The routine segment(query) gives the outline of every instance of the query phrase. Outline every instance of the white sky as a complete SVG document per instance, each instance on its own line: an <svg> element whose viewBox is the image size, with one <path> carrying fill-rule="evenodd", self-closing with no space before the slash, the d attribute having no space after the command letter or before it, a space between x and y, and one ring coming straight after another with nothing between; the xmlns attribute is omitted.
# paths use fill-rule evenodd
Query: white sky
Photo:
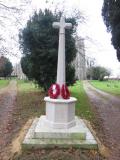
<svg viewBox="0 0 120 160"><path fill-rule="evenodd" d="M76 8L80 10L83 14L84 13L87 18L86 23L78 26L78 35L82 36L84 38L88 37L92 39L92 42L88 40L85 40L86 52L86 54L87 56L95 58L97 64L111 69L112 73L115 75L119 74L120 76L120 61L119 63L116 56L116 52L111 44L111 36L110 34L106 32L106 28L103 21L101 14L101 10L103 2L103 0L64 0L64 2L61 0L47 0L50 3L45 3L46 0L34 0L32 2L32 7L28 8L28 10L26 10L26 16L28 19L28 16L32 13L32 9L37 9L41 8L43 9L47 7L50 9L52 9L54 8L52 2L53 1L56 7L57 7L66 11L66 14L68 14L73 10ZM17 62L16 61L15 57L13 60L12 58L13 63Z"/></svg>
<svg viewBox="0 0 120 160"><path fill-rule="evenodd" d="M93 39L94 42L96 42L95 46L93 43L91 43L86 41L86 45L88 49L86 49L86 54L87 54L96 58L97 62L97 64L102 65L106 67L111 69L114 74L115 75L120 74L120 61L119 63L116 56L116 52L111 44L111 34L107 33L106 31L106 27L103 22L103 20L101 14L101 10L103 2L103 0L79 0L80 2L80 10L84 12L88 16L89 22L88 20L87 25L82 26L82 28L79 28L79 34L84 37L88 36Z"/></svg>

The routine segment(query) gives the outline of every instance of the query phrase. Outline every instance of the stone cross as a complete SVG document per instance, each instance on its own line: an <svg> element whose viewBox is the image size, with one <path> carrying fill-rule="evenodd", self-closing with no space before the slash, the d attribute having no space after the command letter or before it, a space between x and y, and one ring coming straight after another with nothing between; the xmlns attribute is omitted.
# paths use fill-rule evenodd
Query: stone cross
<svg viewBox="0 0 120 160"><path fill-rule="evenodd" d="M60 22L54 22L53 25L54 28L59 28L59 41L58 54L58 58L57 73L57 84L61 85L60 86L60 87L64 84L66 83L65 67L65 29L69 29L72 28L72 24L70 23L65 23L65 18L62 16L60 20Z"/></svg>

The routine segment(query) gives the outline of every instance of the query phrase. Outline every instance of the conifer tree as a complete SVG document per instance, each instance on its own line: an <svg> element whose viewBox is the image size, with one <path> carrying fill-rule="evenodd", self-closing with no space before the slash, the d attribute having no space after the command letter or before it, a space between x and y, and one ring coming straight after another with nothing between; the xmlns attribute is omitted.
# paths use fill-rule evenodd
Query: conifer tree
<svg viewBox="0 0 120 160"><path fill-rule="evenodd" d="M41 11L41 9L38 14L35 12L33 16L28 20L27 25L22 31L20 34L20 45L23 52L23 57L21 60L23 71L28 77L33 79L42 87L46 90L47 90L53 82L54 84L56 80L58 49L59 33L58 29L54 29L51 24L55 21L59 21L60 19L60 13L53 13L49 10L46 9L45 11ZM72 84L74 83L75 77L75 72L74 68L71 63L75 57L76 55L75 39L74 39L73 35L76 31L76 25L77 27L76 19L73 17L69 17L71 18L66 18L66 22L71 22L73 25L72 29L68 30L66 30L66 36L65 34L66 40L66 73L66 77L67 85Z"/></svg>

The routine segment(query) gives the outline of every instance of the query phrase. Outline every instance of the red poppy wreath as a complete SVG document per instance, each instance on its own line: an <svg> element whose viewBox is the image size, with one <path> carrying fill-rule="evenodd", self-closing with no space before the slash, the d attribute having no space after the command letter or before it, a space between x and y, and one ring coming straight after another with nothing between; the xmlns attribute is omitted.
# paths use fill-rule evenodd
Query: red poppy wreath
<svg viewBox="0 0 120 160"><path fill-rule="evenodd" d="M63 99L69 99L70 97L70 93L67 86L63 84L61 90L61 95Z"/></svg>
<svg viewBox="0 0 120 160"><path fill-rule="evenodd" d="M57 84L52 84L48 91L48 96L49 94L50 98L56 99L60 94L60 86Z"/></svg>

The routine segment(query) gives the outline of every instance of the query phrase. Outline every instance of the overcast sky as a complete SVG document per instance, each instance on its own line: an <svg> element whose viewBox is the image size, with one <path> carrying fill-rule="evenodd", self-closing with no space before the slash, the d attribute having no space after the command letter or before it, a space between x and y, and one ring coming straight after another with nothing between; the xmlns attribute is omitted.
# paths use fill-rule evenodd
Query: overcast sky
<svg viewBox="0 0 120 160"><path fill-rule="evenodd" d="M50 9L54 9L54 7L55 6L56 6L60 9L64 9L66 12L66 14L70 14L72 11L73 10L77 8L78 9L87 17L86 24L79 25L78 28L78 35L86 39L86 37L92 38L90 39L93 41L87 40L85 40L86 51L86 55L90 57L92 57L96 59L96 64L103 66L104 66L111 69L112 73L116 74L115 75L119 74L120 76L120 64L117 59L116 54L116 52L111 44L111 36L108 32L107 34L106 28L103 22L103 20L101 14L101 10L103 2L103 0L65 0L63 1L65 2L61 3L62 0L48 0L46 1L50 3L45 4L46 0L32 0L32 4L26 11L26 19L28 18L31 13L32 15L32 10L41 8L43 9L47 7ZM13 63L16 63L14 62L19 61L15 58L12 58ZM52 1L53 3L54 1L54 5L53 7ZM24 24L27 22L23 21Z"/></svg>
<svg viewBox="0 0 120 160"><path fill-rule="evenodd" d="M96 63L99 65L104 66L111 69L112 73L115 74L115 75L120 73L120 61L119 63L116 56L116 52L111 44L111 34L106 32L106 26L105 26L101 15L101 11L103 3L103 0L76 0L72 1L68 0L64 0L64 3L60 4L60 0L54 0L54 4L55 2L57 6L60 6L57 8L64 8L68 14L69 13L76 8L78 9L84 14L87 19L86 22L86 24L80 25L78 28L78 34L82 37L86 39L86 37L90 37L91 38L91 42L90 40L85 40L86 51L86 55L92 57L96 59ZM46 7L45 1L42 0L40 4L38 0L34 0L33 2L33 6L37 9L39 9L40 5L42 9L43 8ZM50 4L48 3L48 6L52 8L54 6L50 6ZM49 0L49 2L52 1L53 0Z"/></svg>
<svg viewBox="0 0 120 160"><path fill-rule="evenodd" d="M86 45L88 48L85 53L96 58L97 62L97 64L102 65L108 68L111 68L112 72L116 75L116 74L120 74L120 61L119 63L116 56L116 52L111 44L111 34L106 32L106 27L103 22L103 20L101 14L101 9L103 4L103 0L79 0L80 8L80 10L84 12L88 17L88 21L86 25L82 26L82 30L81 28L79 28L79 32L81 36L88 36L92 38L95 43L96 41L95 46L93 43L87 42L86 41Z"/></svg>

